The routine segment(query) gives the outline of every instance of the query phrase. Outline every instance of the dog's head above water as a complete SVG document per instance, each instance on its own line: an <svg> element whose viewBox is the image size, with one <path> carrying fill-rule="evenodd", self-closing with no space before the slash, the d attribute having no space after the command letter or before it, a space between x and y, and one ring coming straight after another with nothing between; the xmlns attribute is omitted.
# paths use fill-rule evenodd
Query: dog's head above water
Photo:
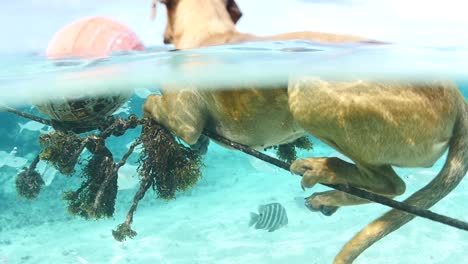
<svg viewBox="0 0 468 264"><path fill-rule="evenodd" d="M267 41L306 40L315 42L330 43L348 43L365 42L369 43L370 39L357 36L347 35L341 35L330 33L302 31L304 32L291 32L268 36L260 36L248 33L244 33L237 31L236 24L242 15L241 11L234 0L153 0L153 18L155 15L155 11L159 2L166 6L167 16L166 28L164 34L164 44L174 44L177 49L189 49L229 43L236 43L258 41ZM381 42L371 42L374 44Z"/></svg>
<svg viewBox="0 0 468 264"><path fill-rule="evenodd" d="M152 9L152 18L154 18L156 10L157 2L164 4L166 6L167 14L167 22L164 34L164 44L174 44L175 33L181 35L179 32L184 30L182 25L186 23L193 23L193 19L185 18L180 14L187 13L179 10L191 10L192 14L199 16L199 21L202 25L206 20L203 18L212 18L214 14L205 11L207 6L216 7L211 10L215 11L217 16L222 17L229 16L233 27L241 17L242 14L238 6L234 0L153 0ZM197 9L204 9L204 12L198 12ZM220 21L227 21L224 19L220 19ZM223 25L226 26L231 27L231 25ZM221 6L224 8L216 8ZM202 16L206 15L206 17Z"/></svg>

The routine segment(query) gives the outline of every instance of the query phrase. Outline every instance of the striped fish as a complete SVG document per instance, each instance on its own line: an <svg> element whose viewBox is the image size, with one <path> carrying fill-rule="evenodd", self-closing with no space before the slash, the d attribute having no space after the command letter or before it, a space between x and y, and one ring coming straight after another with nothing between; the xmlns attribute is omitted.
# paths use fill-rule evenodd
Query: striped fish
<svg viewBox="0 0 468 264"><path fill-rule="evenodd" d="M250 221L249 226L255 225L255 229L266 229L271 232L280 228L288 223L288 220L285 208L279 203L271 203L264 205L260 205L258 209L259 214L251 212L251 217Z"/></svg>

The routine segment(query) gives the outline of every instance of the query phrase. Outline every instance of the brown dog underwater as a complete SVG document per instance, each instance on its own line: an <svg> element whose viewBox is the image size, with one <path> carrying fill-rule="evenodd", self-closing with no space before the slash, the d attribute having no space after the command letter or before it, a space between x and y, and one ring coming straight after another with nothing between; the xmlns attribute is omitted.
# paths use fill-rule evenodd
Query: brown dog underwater
<svg viewBox="0 0 468 264"><path fill-rule="evenodd" d="M405 192L405 185L391 166L406 167L430 167L448 149L447 161L439 174L430 183L407 199L406 203L422 208L429 208L453 190L468 171L468 104L454 84L448 83L386 83L355 81L349 82L327 81L312 77L289 80L288 85L258 89L250 87L228 91L197 90L191 87L148 97L144 106L145 115L153 118L167 127L188 144L195 144L205 128L233 141L257 148L261 148L286 143L309 133L351 159L354 163L349 163L337 158L312 158L297 160L291 165L291 171L302 176L301 186L309 188L317 183L346 184L389 197L400 195ZM235 24L242 14L233 0L160 0L167 6L168 22L165 34L165 41L174 43L177 49L197 48L203 46L246 41L303 39L326 43L369 42L365 38L310 32L289 33L270 37L261 37L237 32ZM414 216L395 210L391 210L367 226L350 240L336 257L333 263L352 263L362 252L376 241L410 221ZM334 213L339 207L366 203L366 201L338 191L328 191L314 194L308 199L309 207L328 215Z"/></svg>

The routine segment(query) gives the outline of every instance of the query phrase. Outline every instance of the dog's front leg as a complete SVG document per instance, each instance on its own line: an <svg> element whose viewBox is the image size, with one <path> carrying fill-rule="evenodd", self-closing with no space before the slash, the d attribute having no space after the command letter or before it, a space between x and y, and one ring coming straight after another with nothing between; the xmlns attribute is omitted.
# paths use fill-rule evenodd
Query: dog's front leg
<svg viewBox="0 0 468 264"><path fill-rule="evenodd" d="M209 141L200 137L205 125L205 117L204 104L198 95L192 90L182 90L176 92L164 93L164 95L150 95L146 100L143 108L144 116L152 118L173 132L176 136L180 138L188 144L196 147L201 152L205 151Z"/></svg>

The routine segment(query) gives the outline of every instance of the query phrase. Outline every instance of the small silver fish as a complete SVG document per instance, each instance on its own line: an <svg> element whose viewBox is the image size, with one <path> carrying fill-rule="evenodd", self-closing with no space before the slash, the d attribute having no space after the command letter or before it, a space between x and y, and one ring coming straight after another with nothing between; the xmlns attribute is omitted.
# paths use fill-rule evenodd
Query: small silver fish
<svg viewBox="0 0 468 264"><path fill-rule="evenodd" d="M31 131L35 132L35 131L43 133L48 132L42 129L43 128L47 126L43 124L35 121L29 121L25 123L17 123L20 129L19 133L22 133L24 129Z"/></svg>
<svg viewBox="0 0 468 264"><path fill-rule="evenodd" d="M272 203L264 205L260 205L258 209L259 214L251 212L251 217L250 221L249 226L256 224L255 227L257 229L266 229L271 232L280 228L288 223L288 220L285 208L279 203Z"/></svg>

